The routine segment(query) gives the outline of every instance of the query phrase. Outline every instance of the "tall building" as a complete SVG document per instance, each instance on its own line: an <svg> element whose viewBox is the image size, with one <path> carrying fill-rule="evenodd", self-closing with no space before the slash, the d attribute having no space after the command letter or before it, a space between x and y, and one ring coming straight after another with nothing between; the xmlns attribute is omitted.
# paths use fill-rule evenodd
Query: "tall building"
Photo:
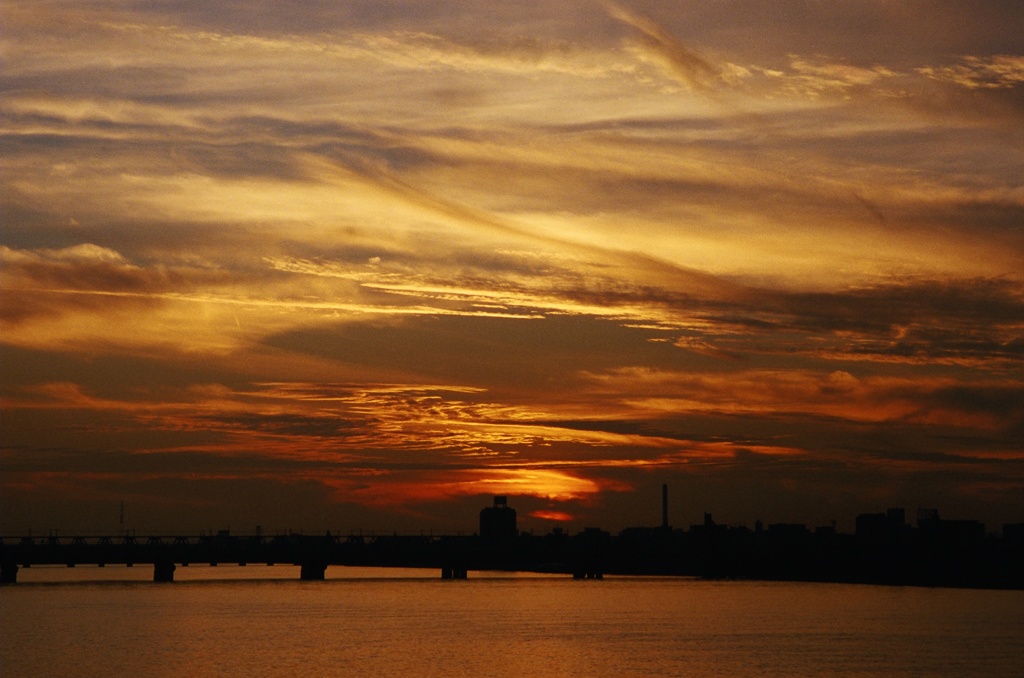
<svg viewBox="0 0 1024 678"><path fill-rule="evenodd" d="M482 538L493 539L507 538L517 536L516 511L508 506L506 496L495 496L493 506L482 509L480 513L480 526L479 533Z"/></svg>

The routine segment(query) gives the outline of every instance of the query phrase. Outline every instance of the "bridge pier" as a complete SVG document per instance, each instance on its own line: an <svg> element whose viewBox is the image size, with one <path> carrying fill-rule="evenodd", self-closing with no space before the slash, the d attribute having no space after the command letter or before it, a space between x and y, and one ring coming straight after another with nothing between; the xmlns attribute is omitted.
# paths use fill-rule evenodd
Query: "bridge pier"
<svg viewBox="0 0 1024 678"><path fill-rule="evenodd" d="M13 584L17 582L17 574L19 570L17 563L11 562L0 563L0 584Z"/></svg>
<svg viewBox="0 0 1024 678"><path fill-rule="evenodd" d="M468 573L467 568L460 566L443 566L441 570L441 577L443 580L456 579L468 579Z"/></svg>
<svg viewBox="0 0 1024 678"><path fill-rule="evenodd" d="M154 582L174 582L174 572L177 568L173 562L163 561L158 561L154 563Z"/></svg>
<svg viewBox="0 0 1024 678"><path fill-rule="evenodd" d="M575 570L573 573L573 578L578 580L583 579L596 579L598 580L603 579L603 572L599 570Z"/></svg>
<svg viewBox="0 0 1024 678"><path fill-rule="evenodd" d="M321 581L325 579L325 573L328 563L318 560L316 561L305 561L300 564L300 580L307 581Z"/></svg>
<svg viewBox="0 0 1024 678"><path fill-rule="evenodd" d="M572 572L573 578L578 580L583 579L603 579L603 568L597 564L592 563L588 564L580 564L575 567Z"/></svg>

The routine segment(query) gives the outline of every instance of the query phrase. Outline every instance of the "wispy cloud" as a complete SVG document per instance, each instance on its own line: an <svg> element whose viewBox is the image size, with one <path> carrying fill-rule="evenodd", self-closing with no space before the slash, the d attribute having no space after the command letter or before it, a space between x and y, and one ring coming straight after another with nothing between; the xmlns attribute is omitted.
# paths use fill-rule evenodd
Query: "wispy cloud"
<svg viewBox="0 0 1024 678"><path fill-rule="evenodd" d="M267 495L301 513L380 525L476 515L479 494L521 494L524 520L630 521L623 493L670 481L686 486L691 509L820 506L848 509L865 496L896 501L914 477L942 499L1012 519L1012 489L1020 485L1022 323L1021 54L1010 5L972 6L973 22L948 3L610 2L314 3L299 9L257 0L240 13L234 4L6 2L1 106L0 320L4 369L3 521L27 524L26 506L70 507L72 496L95 515L120 492L153 507L154 522L260 506Z"/></svg>
<svg viewBox="0 0 1024 678"><path fill-rule="evenodd" d="M681 43L672 33L650 18L637 14L614 2L607 0L604 4L610 16L636 29L643 37L641 53L661 63L678 80L692 90L699 92L711 91L722 77L722 72L699 54Z"/></svg>
<svg viewBox="0 0 1024 678"><path fill-rule="evenodd" d="M986 57L964 56L956 65L926 66L918 68L918 72L930 78L950 82L971 89L1010 89L1024 83L1024 56L1000 54Z"/></svg>

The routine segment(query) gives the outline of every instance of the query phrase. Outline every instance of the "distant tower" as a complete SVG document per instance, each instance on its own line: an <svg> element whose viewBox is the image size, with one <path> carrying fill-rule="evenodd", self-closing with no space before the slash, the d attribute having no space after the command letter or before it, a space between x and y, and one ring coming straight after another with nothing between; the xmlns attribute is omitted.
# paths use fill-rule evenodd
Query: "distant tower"
<svg viewBox="0 0 1024 678"><path fill-rule="evenodd" d="M508 506L506 496L495 496L493 506L482 509L480 513L480 537L487 539L497 539L508 538L517 536L516 511Z"/></svg>
<svg viewBox="0 0 1024 678"><path fill-rule="evenodd" d="M667 484L662 484L662 529L669 530L668 507L668 488Z"/></svg>

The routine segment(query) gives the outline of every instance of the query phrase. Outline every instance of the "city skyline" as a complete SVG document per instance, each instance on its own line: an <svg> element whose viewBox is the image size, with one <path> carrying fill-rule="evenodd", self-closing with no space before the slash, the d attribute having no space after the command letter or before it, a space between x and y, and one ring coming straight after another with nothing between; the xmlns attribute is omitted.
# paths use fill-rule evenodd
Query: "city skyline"
<svg viewBox="0 0 1024 678"><path fill-rule="evenodd" d="M882 512L857 514L854 534L839 532L835 524L810 528L805 524L757 522L751 527L719 525L709 513L686 529L669 525L668 488L662 485L662 523L656 527L633 526L616 533L590 526L573 535L559 526L544 534L518 530L517 511L502 494L479 512L479 529L470 534L334 532L265 534L259 527L245 535L224 528L194 534L144 535L122 528L117 535L60 534L52 530L46 535L4 535L0 543L0 584L17 584L19 571L37 566L89 567L152 565L153 582L173 583L178 565L234 563L292 564L302 581L323 581L331 565L368 568L425 568L439 570L442 579L467 579L469 571L571 574L574 579L603 579L605 574L682 576L709 579L862 583L879 585L1013 589L1024 589L1024 522L1003 525L1001 530L988 530L978 520L945 519L934 509L919 509L914 526L903 508L891 507Z"/></svg>
<svg viewBox="0 0 1024 678"><path fill-rule="evenodd" d="M1016 2L593 2L306 2L141 2L0 0L3 31L0 274L1 531L113 532L121 516L140 532L218 528L472 531L476 512L495 495L514 497L522 530L657 525L662 484L672 487L672 523L711 512L725 524L755 521L824 525L876 506L937 507L944 517L978 519L991 528L1024 521L1024 40L1024 9Z"/></svg>

